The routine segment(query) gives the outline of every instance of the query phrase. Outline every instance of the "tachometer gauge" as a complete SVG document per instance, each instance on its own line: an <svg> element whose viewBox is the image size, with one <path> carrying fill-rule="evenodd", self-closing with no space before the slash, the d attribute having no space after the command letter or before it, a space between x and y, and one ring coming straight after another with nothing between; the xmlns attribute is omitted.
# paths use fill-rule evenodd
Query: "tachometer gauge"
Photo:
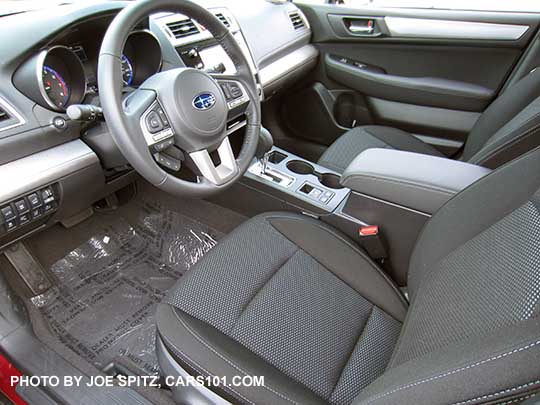
<svg viewBox="0 0 540 405"><path fill-rule="evenodd" d="M122 69L122 77L124 85L129 86L133 83L133 68L131 63L129 59L124 55L122 55L122 63L121 61Z"/></svg>
<svg viewBox="0 0 540 405"><path fill-rule="evenodd" d="M68 106L82 102L86 93L86 80L85 71L80 59L70 48L60 45L56 45L41 51L25 61L18 67L13 76L13 84L19 91L44 108L59 112L65 112Z"/></svg>
<svg viewBox="0 0 540 405"><path fill-rule="evenodd" d="M60 74L53 69L47 66L43 66L42 77L44 89L48 96L51 102L56 106L60 108L64 108L69 100L69 89L65 81Z"/></svg>

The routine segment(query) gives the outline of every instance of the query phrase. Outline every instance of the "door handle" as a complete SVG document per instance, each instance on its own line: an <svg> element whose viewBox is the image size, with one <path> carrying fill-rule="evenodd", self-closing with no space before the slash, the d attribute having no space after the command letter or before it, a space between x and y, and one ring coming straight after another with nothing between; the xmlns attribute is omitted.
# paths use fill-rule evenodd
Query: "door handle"
<svg viewBox="0 0 540 405"><path fill-rule="evenodd" d="M362 34L369 35L373 33L375 28L373 21L374 20L369 20L368 19L367 24L355 24L355 21L351 21L349 26L348 27L348 28L351 33L358 34Z"/></svg>

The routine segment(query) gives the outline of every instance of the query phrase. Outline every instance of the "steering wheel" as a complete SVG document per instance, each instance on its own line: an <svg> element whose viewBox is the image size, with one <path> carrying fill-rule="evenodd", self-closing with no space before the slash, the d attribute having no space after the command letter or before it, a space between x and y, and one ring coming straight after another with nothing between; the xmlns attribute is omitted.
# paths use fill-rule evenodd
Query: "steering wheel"
<svg viewBox="0 0 540 405"><path fill-rule="evenodd" d="M98 67L98 82L103 113L114 141L133 168L153 185L170 193L189 197L202 198L223 190L238 181L246 171L255 154L260 131L260 102L255 82L244 54L231 33L216 17L204 8L187 0L141 0L129 5L118 14L109 26L100 49ZM133 92L124 98L121 64L124 46L129 34L139 21L153 13L165 11L180 13L206 27L233 62L236 69L235 75L210 74L193 68L178 68L157 73L146 80ZM227 133L227 119L230 112L240 107L246 107L246 132L240 154L235 159ZM180 179L172 173L179 170L180 158L187 155L198 170L198 181L194 182ZM210 153L216 151L220 162L215 165ZM161 153L165 148L174 148L172 155ZM228 89L226 98L223 88Z"/></svg>

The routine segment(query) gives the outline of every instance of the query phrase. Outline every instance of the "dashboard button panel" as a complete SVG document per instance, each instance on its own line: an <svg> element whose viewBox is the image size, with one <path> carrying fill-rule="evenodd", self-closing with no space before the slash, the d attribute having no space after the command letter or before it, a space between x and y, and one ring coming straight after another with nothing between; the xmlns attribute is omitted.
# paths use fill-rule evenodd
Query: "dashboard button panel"
<svg viewBox="0 0 540 405"><path fill-rule="evenodd" d="M0 205L0 234L10 232L50 214L56 210L58 206L58 197L52 186L47 186L21 197L16 198L13 202Z"/></svg>

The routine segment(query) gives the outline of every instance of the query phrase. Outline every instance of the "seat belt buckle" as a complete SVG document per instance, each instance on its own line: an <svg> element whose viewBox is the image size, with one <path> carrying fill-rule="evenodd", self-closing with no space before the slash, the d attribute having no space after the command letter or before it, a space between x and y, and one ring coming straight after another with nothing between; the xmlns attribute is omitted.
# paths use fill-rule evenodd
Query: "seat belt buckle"
<svg viewBox="0 0 540 405"><path fill-rule="evenodd" d="M386 244L381 234L377 225L370 225L359 228L359 234L361 246L363 247L371 258L375 260L386 259L388 256L387 251Z"/></svg>

